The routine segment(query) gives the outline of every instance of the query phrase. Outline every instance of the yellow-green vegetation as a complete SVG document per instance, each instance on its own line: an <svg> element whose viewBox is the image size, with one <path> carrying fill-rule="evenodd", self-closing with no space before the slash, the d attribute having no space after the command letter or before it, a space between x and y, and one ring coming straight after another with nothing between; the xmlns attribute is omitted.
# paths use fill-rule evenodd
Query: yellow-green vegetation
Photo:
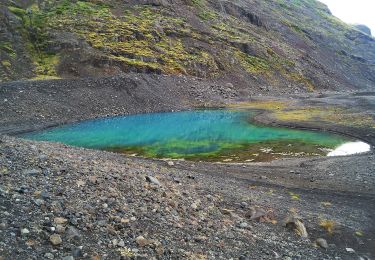
<svg viewBox="0 0 375 260"><path fill-rule="evenodd" d="M248 108L257 109L272 110L270 111L284 109L288 107L289 106L285 103L287 102L269 100L263 101L256 100L248 102L243 102L231 104L227 105L232 108Z"/></svg>
<svg viewBox="0 0 375 260"><path fill-rule="evenodd" d="M244 102L227 105L232 108L257 109L267 110L274 119L283 122L306 122L317 121L325 123L335 124L353 127L366 127L375 128L375 120L371 116L362 114L346 108L338 107L324 107L318 106L314 107L310 106L306 107L302 107L294 102L290 102L267 100L256 100L249 102Z"/></svg>
<svg viewBox="0 0 375 260"><path fill-rule="evenodd" d="M108 54L111 59L123 62L131 66L142 67L153 70L159 70L165 73L188 73L195 74L191 70L193 62L197 67L202 66L210 67L214 71L217 69L213 58L205 52L198 49L190 49L186 48L182 40L175 35L185 35L190 32L191 28L181 19L170 16L167 11L161 8L155 8L148 6L138 6L126 12L120 17L112 15L109 7L103 6L99 6L89 3L79 1L75 4L69 4L72 5L85 6L85 10L90 10L89 15L87 12L80 15L79 21L69 13L62 12L58 15L58 19L52 20L49 25L53 28L63 25L85 38L92 46ZM80 24L85 24L84 28Z"/></svg>
<svg viewBox="0 0 375 260"><path fill-rule="evenodd" d="M192 0L193 5L197 8L198 12L198 16L203 20L212 20L218 18L218 14L217 13L213 11L208 9L206 5L206 0Z"/></svg>
<svg viewBox="0 0 375 260"><path fill-rule="evenodd" d="M242 67L244 68L250 73L256 74L257 73L265 73L269 72L270 68L270 66L266 60L253 56L244 53L236 49L234 52Z"/></svg>
<svg viewBox="0 0 375 260"><path fill-rule="evenodd" d="M2 60L1 63L1 65L7 69L9 69L11 66L11 64L9 60Z"/></svg>
<svg viewBox="0 0 375 260"><path fill-rule="evenodd" d="M297 194L292 192L288 192L292 200L300 200L300 195Z"/></svg>
<svg viewBox="0 0 375 260"><path fill-rule="evenodd" d="M16 53L12 47L11 43L9 42L3 41L5 42L0 42L0 50L5 51L5 53L7 53L11 58L15 58L16 57Z"/></svg>
<svg viewBox="0 0 375 260"><path fill-rule="evenodd" d="M28 53L35 66L35 74L37 79L57 77L56 67L59 63L59 41L65 38L58 33L70 32L67 37L74 37L87 43L97 51L86 51L95 58L91 60L101 60L105 64L124 71L149 72L171 74L185 74L203 77L212 77L230 73L255 74L254 79L259 79L273 86L285 85L286 81L305 86L310 91L315 89L313 83L293 59L298 58L298 50L279 39L272 30L254 25L241 18L219 11L208 0L192 0L189 10L200 18L205 30L195 24L190 25L191 15L177 17L173 8L146 4L126 4L118 2L100 0L61 0L57 1L46 1L39 5L35 4L25 10L12 4L8 7L23 23L22 33ZM293 14L301 8L305 9L314 5L322 15L326 15L320 5L311 0L292 1L276 0L288 13L284 19L289 27L299 23L293 19ZM0 49L5 51L10 55L16 55L11 46L0 42ZM293 28L305 35L305 27ZM69 60L60 55L62 64ZM67 55L75 56L74 51ZM302 26L310 23L304 22Z"/></svg>
<svg viewBox="0 0 375 260"><path fill-rule="evenodd" d="M230 17L225 19L225 21L221 21L218 23L214 23L212 26L213 32L217 34L218 37L223 38L226 40L242 42L251 42L255 39L249 34L250 33L243 28L235 25L236 24L241 24L239 23L241 22L236 19Z"/></svg>
<svg viewBox="0 0 375 260"><path fill-rule="evenodd" d="M113 15L109 6L102 3L95 3L80 1L75 2L65 0L49 9L43 10L35 9L22 12L20 8L12 8L13 11L23 19L26 28L33 28L35 36L30 49L36 65L36 75L41 76L57 76L53 68L58 58L43 52L48 42L48 31L61 30L73 32L82 37L94 48L99 50L110 59L141 71L153 71L174 74L198 74L202 68L210 73L214 74L218 69L214 60L208 53L197 48L187 48L181 38L185 35L191 33L191 29L182 19L173 17L163 8L139 5L124 11L123 16Z"/></svg>
<svg viewBox="0 0 375 260"><path fill-rule="evenodd" d="M59 78L56 71L56 67L59 61L59 59L58 55L49 54L45 54L43 53L35 63L36 69L35 68L36 77L33 78L33 80L57 79Z"/></svg>
<svg viewBox="0 0 375 260"><path fill-rule="evenodd" d="M371 116L360 114L353 112L347 109L335 107L309 107L301 108L298 107L290 109L281 111L277 111L273 112L273 116L277 119L281 121L318 121L338 124L355 127L371 127L375 126L375 121Z"/></svg>
<svg viewBox="0 0 375 260"><path fill-rule="evenodd" d="M335 221L331 220L323 219L319 222L320 227L324 228L329 234L332 234L336 225Z"/></svg>

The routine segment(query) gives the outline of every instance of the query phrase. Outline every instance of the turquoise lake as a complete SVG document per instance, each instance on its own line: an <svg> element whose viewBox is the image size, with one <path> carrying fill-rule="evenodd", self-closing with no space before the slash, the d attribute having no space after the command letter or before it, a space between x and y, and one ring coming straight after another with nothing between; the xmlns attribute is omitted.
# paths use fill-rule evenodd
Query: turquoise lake
<svg viewBox="0 0 375 260"><path fill-rule="evenodd" d="M236 162L251 161L267 161L287 157L325 155L331 150L351 139L338 135L320 132L261 126L252 123L252 118L255 112L242 110L203 110L163 113L141 114L85 121L37 132L25 134L22 137L34 140L59 142L74 146L112 151L127 154L158 158L186 159L191 160Z"/></svg>

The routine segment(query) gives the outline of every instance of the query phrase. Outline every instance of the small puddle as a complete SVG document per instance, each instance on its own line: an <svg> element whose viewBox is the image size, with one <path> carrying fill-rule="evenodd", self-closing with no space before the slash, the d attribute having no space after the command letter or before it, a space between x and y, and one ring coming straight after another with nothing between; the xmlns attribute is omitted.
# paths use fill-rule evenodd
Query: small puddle
<svg viewBox="0 0 375 260"><path fill-rule="evenodd" d="M98 149L134 155L157 158L183 159L201 161L228 162L236 162L269 161L282 158L313 156L327 156L346 155L361 152L366 152L370 150L369 145L350 138L339 135L321 132L273 127L268 127L256 125L251 121L256 112L245 110L199 110L179 112L143 114L106 118L71 124L38 132L25 134L22 137L34 140L59 142L70 145L88 148Z"/></svg>

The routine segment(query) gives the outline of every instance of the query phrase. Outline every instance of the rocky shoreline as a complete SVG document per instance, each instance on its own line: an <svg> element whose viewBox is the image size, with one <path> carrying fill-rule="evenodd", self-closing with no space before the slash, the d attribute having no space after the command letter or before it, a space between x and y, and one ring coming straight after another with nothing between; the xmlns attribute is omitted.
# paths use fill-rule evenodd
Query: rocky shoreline
<svg viewBox="0 0 375 260"><path fill-rule="evenodd" d="M234 259L372 259L375 255L375 225L373 219L375 212L375 157L373 153L352 156L325 158L321 157L289 159L263 163L229 164L145 159L107 152L71 147L61 144L29 141L18 138L2 135L0 141L0 259ZM144 77L132 85L126 78L89 81L74 82L58 81L51 83L14 83L0 85L1 121L0 133L13 134L63 123L108 115L145 112L179 110L205 106L221 106L227 103L254 98L251 93L244 95L228 84L187 80L174 90L172 78L151 79ZM375 110L371 94L367 94L369 103L353 94L333 94L326 97L307 96L293 98L303 103L356 104L363 112L372 116ZM373 144L374 131L370 129L335 126L336 130L362 137ZM265 123L281 124L271 117L262 117ZM108 88L100 88L101 84L109 83ZM311 123L311 127L320 127Z"/></svg>

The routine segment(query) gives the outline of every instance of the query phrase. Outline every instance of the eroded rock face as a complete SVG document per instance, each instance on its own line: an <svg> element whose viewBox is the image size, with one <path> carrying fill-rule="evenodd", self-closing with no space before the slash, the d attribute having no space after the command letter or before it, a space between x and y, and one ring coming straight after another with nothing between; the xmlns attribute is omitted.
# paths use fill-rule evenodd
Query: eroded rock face
<svg viewBox="0 0 375 260"><path fill-rule="evenodd" d="M354 25L357 29L366 34L371 36L372 35L371 30L368 26L360 24L355 24L357 25Z"/></svg>
<svg viewBox="0 0 375 260"><path fill-rule="evenodd" d="M375 68L370 64L375 64L375 41L371 36L346 26L332 17L327 6L316 1L302 0L300 2L247 0L224 1L202 0L121 0L54 1L20 0L15 2L7 1L0 8L0 43L0 54L2 62L0 66L0 81L24 79L75 78L106 76L132 72L154 74L187 75L209 79L224 79L246 87L253 86L257 87L270 86L274 89L286 89L295 91L371 89L375 84ZM29 9L31 5L38 8Z"/></svg>

